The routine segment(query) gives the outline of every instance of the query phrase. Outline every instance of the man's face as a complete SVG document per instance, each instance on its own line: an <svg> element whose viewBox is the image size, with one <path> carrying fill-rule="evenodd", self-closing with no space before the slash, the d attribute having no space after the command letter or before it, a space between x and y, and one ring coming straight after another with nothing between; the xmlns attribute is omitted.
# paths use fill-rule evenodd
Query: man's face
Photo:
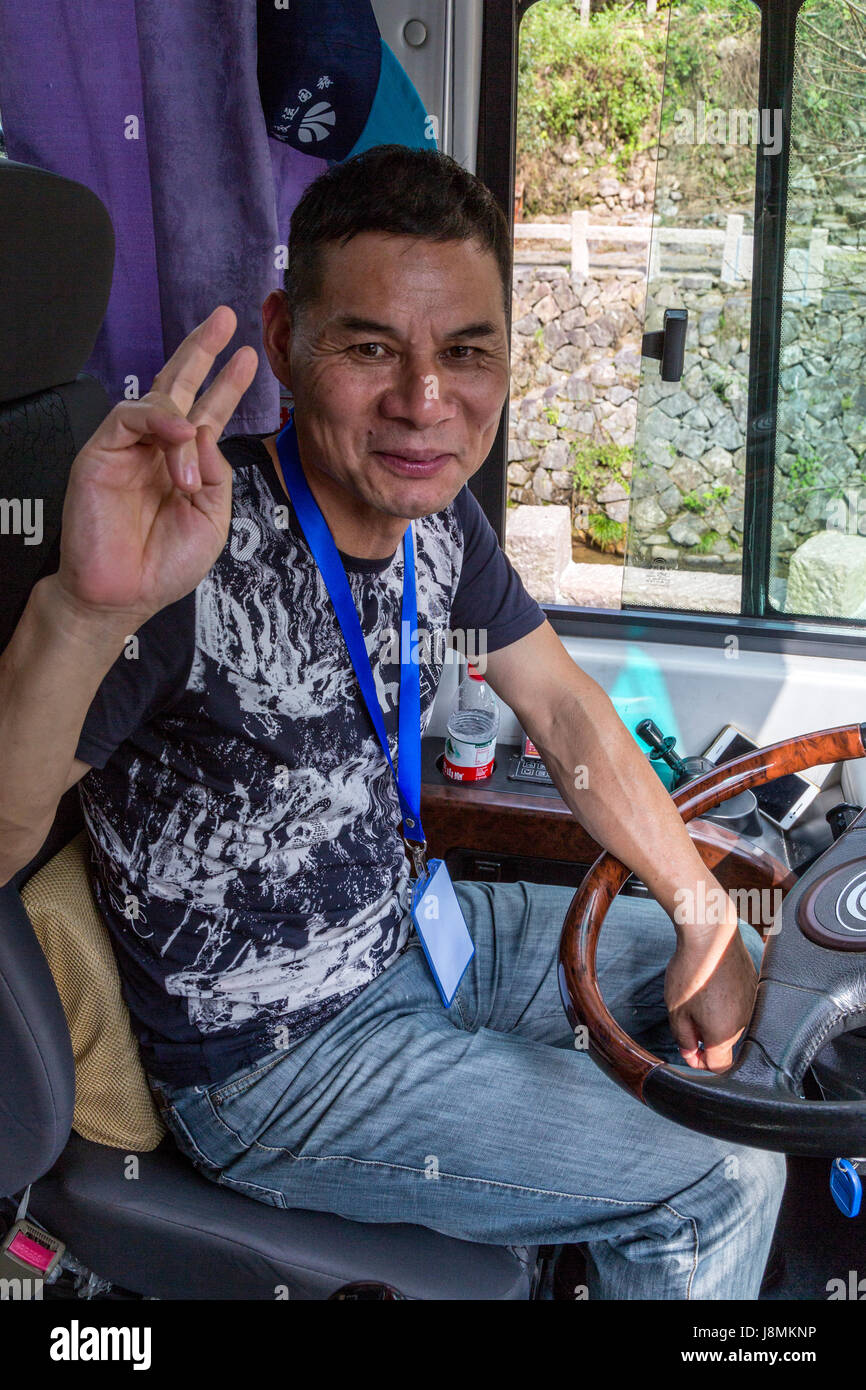
<svg viewBox="0 0 866 1390"><path fill-rule="evenodd" d="M483 462L494 439L508 385L507 335L501 282L495 257L473 241L438 242L370 232L357 235L345 247L334 243L322 249L320 297L300 310L289 337L287 382L295 396L295 419L302 458L352 494L353 501L394 517L412 519L444 509Z"/></svg>

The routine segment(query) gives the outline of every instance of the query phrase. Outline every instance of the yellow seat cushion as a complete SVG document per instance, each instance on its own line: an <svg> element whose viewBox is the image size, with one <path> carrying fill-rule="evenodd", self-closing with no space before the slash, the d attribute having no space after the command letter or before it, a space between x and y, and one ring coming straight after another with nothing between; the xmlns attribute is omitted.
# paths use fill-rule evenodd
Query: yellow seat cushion
<svg viewBox="0 0 866 1390"><path fill-rule="evenodd" d="M120 978L109 934L91 890L87 834L82 832L34 875L21 892L22 899L52 973L62 1004L72 1040L76 1087L73 1129L86 1140L130 1151L151 1151L166 1133L150 1091L121 992Z"/></svg>

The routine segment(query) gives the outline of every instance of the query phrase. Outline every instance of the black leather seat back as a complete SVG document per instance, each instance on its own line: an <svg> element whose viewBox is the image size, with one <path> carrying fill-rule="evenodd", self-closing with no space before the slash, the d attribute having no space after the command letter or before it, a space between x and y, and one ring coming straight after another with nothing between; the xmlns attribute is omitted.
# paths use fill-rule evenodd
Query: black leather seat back
<svg viewBox="0 0 866 1390"><path fill-rule="evenodd" d="M0 650L8 643L36 579L57 567L62 503L73 458L110 408L107 396L99 382L79 374L92 349L107 305L114 259L114 237L109 215L99 199L82 185L32 167L0 160L0 565ZM74 1070L70 1039L56 988L13 883L0 889L0 1195L16 1192L52 1167L69 1138L74 1102ZM81 824L76 792L62 802L55 828L36 860L15 881L20 881L64 843Z"/></svg>
<svg viewBox="0 0 866 1390"><path fill-rule="evenodd" d="M114 259L114 235L109 215L98 197L82 185L31 166L0 160L0 493L0 650L7 644L35 581L56 566L63 497L71 462L110 408L105 391L93 378L78 375L91 352L107 306Z"/></svg>

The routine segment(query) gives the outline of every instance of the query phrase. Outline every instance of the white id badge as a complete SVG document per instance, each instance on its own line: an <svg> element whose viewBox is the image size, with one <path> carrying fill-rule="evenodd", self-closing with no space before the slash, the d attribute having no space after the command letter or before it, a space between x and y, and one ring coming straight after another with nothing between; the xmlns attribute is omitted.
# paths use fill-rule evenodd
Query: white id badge
<svg viewBox="0 0 866 1390"><path fill-rule="evenodd" d="M427 875L414 884L412 898L412 918L444 1005L448 1007L451 1003L464 973L474 954L474 947L444 861L434 859L429 862Z"/></svg>

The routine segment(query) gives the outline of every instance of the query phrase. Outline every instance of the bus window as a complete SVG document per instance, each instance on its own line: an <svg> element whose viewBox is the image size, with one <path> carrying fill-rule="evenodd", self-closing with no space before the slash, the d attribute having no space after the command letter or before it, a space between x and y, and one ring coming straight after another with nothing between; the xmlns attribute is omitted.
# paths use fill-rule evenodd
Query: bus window
<svg viewBox="0 0 866 1390"><path fill-rule="evenodd" d="M671 12L660 128L658 174L648 271L646 330L660 330L666 309L686 309L689 317L682 379L662 381L659 360L642 357L622 602L628 605L739 613L743 549L756 147L761 139L776 139L781 154L781 111L763 133L758 103L760 11L749 1L709 15L678 4Z"/></svg>
<svg viewBox="0 0 866 1390"><path fill-rule="evenodd" d="M583 27L575 9L556 0L539 0L524 16L520 38L512 387L507 486L509 551L535 596L560 613L622 608L768 619L843 621L866 621L866 390L862 385L864 286L862 125L866 88L862 11L848 0L809 0L801 6L738 0L712 6L683 0L654 15L603 9ZM642 353L642 335L659 331L669 308L689 313L681 379L662 381L658 360ZM597 74L598 138L569 85L590 55ZM609 106L606 59L614 40L622 100ZM646 78L662 99L655 117ZM654 166L648 180L640 146Z"/></svg>
<svg viewBox="0 0 866 1390"><path fill-rule="evenodd" d="M795 39L790 155L781 312L777 423L773 467L773 493L768 596L771 607L782 614L866 620L866 335L866 244L863 205L866 177L863 132L866 115L866 30L862 9L843 0L811 0L798 12Z"/></svg>

